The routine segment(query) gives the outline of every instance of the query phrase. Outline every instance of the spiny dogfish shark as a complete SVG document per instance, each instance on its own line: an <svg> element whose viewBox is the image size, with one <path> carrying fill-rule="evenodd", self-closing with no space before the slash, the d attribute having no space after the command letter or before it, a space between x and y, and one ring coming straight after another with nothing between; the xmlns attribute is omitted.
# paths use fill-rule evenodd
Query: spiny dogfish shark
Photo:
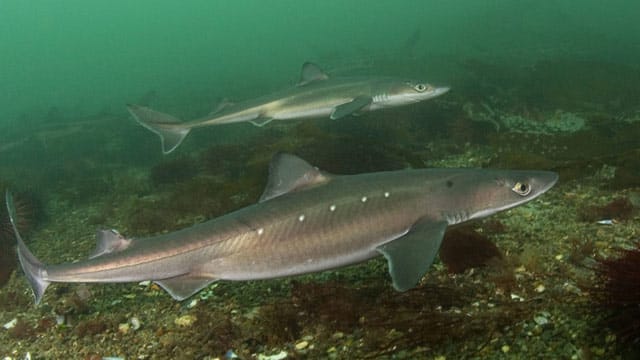
<svg viewBox="0 0 640 360"><path fill-rule="evenodd" d="M51 282L82 283L100 282L104 283L154 281L167 291L174 299L184 300L216 280L247 280L275 278L324 271L362 262L381 255L386 258L393 287L400 292L415 287L434 261L447 227L488 216L533 200L551 188L559 178L555 172L476 169L418 169L346 175L333 175L319 170L298 157L283 153L273 156L267 186L258 203L179 231L140 239L126 238L114 230L98 231L96 251L87 260L48 266L39 261L26 246L16 227L16 215L11 196L7 191L6 203L17 239L19 260L34 292L36 304L40 302L47 287Z"/></svg>
<svg viewBox="0 0 640 360"><path fill-rule="evenodd" d="M318 65L308 62L303 65L299 83L294 87L261 97L236 104L223 101L216 111L203 118L184 122L171 115L162 113L143 106L128 104L127 108L136 121L146 128L159 135L161 139L163 153L168 154L177 148L192 129L200 127L241 122L249 122L257 126L262 126L274 120L283 120L328 117L338 119L351 115L355 115L384 108L401 106L434 98L447 92L449 87L435 87L427 83L388 77L329 77Z"/></svg>

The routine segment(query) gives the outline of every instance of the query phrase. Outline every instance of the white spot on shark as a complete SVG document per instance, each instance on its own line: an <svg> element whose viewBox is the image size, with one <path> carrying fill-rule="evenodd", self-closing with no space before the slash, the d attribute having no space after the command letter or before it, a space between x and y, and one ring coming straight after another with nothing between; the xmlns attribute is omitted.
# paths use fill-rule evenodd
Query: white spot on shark
<svg viewBox="0 0 640 360"><path fill-rule="evenodd" d="M300 222L304 221L305 217L305 216L306 215L303 214L299 215L298 219Z"/></svg>
<svg viewBox="0 0 640 360"><path fill-rule="evenodd" d="M257 234L259 235L262 235L264 232L264 228L260 228L257 230Z"/></svg>
<svg viewBox="0 0 640 360"><path fill-rule="evenodd" d="M330 204L329 210L332 212L336 210L336 205L332 204L331 206Z"/></svg>
<svg viewBox="0 0 640 360"><path fill-rule="evenodd" d="M364 204L367 200L367 197L365 196L364 195L361 199L361 200Z"/></svg>
<svg viewBox="0 0 640 360"><path fill-rule="evenodd" d="M389 198L390 194L389 192L385 192L384 195L385 198Z"/></svg>

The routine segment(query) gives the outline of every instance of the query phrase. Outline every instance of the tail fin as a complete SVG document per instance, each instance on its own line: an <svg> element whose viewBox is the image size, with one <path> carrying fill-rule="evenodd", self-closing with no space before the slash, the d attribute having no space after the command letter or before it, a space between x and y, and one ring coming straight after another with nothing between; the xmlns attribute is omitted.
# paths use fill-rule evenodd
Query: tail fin
<svg viewBox="0 0 640 360"><path fill-rule="evenodd" d="M13 202L11 193L7 190L6 193L6 205L10 219L18 244L18 255L21 266L32 288L34 295L36 304L39 304L46 289L50 283L42 278L42 275L45 271L45 265L38 260L30 251L22 239L17 227L16 211Z"/></svg>
<svg viewBox="0 0 640 360"><path fill-rule="evenodd" d="M191 128L182 125L180 120L173 116L152 110L150 108L132 104L128 104L127 109L135 119L139 123L143 126L159 135L161 139L163 153L168 154L177 148L188 134Z"/></svg>

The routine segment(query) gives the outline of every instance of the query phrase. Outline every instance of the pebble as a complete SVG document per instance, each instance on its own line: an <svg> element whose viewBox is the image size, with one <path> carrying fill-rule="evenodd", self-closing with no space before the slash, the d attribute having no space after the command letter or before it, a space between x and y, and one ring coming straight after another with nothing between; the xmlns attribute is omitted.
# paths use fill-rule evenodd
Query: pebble
<svg viewBox="0 0 640 360"><path fill-rule="evenodd" d="M281 360L287 358L288 355L286 351L282 351L276 354L270 355L259 354L258 356L258 360Z"/></svg>
<svg viewBox="0 0 640 360"><path fill-rule="evenodd" d="M501 347L501 351L504 353L508 353L510 351L510 347L508 345L504 345Z"/></svg>
<svg viewBox="0 0 640 360"><path fill-rule="evenodd" d="M134 331L139 329L141 327L141 323L139 319L136 317L132 317L130 320L130 321L132 328Z"/></svg>
<svg viewBox="0 0 640 360"><path fill-rule="evenodd" d="M545 325L549 323L549 322L548 318L542 315L538 315L534 317L534 322L539 325Z"/></svg>
<svg viewBox="0 0 640 360"><path fill-rule="evenodd" d="M196 316L187 314L189 315L184 315L175 319L173 323L181 327L188 327L192 326L195 321L197 320Z"/></svg>
<svg viewBox="0 0 640 360"><path fill-rule="evenodd" d="M129 331L131 327L128 323L122 323L118 325L118 332L120 332L122 334L127 334Z"/></svg>
<svg viewBox="0 0 640 360"><path fill-rule="evenodd" d="M14 328L18 321L17 318L14 318L14 319L4 324L3 327L8 330L9 329Z"/></svg>
<svg viewBox="0 0 640 360"><path fill-rule="evenodd" d="M308 347L309 343L308 341L304 340L297 343L296 342L295 349L299 351L302 350L303 350Z"/></svg>

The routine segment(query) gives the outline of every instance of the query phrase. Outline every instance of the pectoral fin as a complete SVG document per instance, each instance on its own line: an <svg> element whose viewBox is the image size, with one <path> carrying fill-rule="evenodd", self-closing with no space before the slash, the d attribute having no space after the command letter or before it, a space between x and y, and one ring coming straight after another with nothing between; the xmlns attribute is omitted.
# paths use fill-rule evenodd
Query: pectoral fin
<svg viewBox="0 0 640 360"><path fill-rule="evenodd" d="M360 96L355 98L350 102L346 103L336 106L330 116L331 119L334 120L353 114L372 103L372 98L369 96Z"/></svg>
<svg viewBox="0 0 640 360"><path fill-rule="evenodd" d="M433 262L441 244L448 223L443 221L438 222L424 221L416 223L408 233L401 237L378 247L377 251L384 255L388 262L389 271L392 278L394 288L399 291L405 291L415 287L422 277L427 271Z"/></svg>

